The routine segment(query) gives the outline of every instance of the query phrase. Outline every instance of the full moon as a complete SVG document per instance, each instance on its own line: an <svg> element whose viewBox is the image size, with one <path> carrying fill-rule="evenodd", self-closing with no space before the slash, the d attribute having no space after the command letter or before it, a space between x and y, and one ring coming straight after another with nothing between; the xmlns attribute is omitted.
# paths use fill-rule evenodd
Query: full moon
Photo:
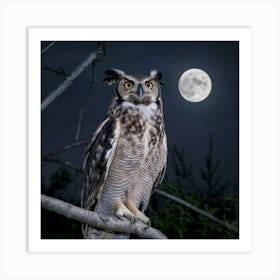
<svg viewBox="0 0 280 280"><path fill-rule="evenodd" d="M186 71L182 74L179 80L178 84L178 88L180 93L185 100L192 102L200 102L207 98L209 95L211 91L212 87L212 83L210 78L208 74L204 71L200 69L194 69L194 68Z"/></svg>

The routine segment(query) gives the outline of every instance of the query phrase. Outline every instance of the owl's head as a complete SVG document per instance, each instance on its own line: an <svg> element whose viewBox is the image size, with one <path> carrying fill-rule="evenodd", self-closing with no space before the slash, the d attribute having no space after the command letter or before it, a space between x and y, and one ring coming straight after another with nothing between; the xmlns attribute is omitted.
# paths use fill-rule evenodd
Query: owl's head
<svg viewBox="0 0 280 280"><path fill-rule="evenodd" d="M128 74L120 70L116 69L110 69L104 72L107 76L102 80L110 84L115 83L115 91L118 96L122 101L126 101L135 104L143 104L147 105L153 102L157 102L160 97L160 89L162 85L161 81L162 75L159 71L155 70L150 71L149 75L145 76L136 75Z"/></svg>

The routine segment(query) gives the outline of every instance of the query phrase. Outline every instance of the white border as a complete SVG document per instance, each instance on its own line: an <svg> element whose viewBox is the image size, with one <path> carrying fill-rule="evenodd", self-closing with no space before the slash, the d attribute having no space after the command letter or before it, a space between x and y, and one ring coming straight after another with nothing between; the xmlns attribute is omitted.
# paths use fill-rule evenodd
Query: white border
<svg viewBox="0 0 280 280"><path fill-rule="evenodd" d="M148 1L148 10L145 0L133 1L104 0L100 1L64 0L59 1L43 0L38 1L28 0L0 0L0 134L1 140L0 163L1 167L0 188L0 279L7 280L56 280L60 279L75 280L79 279L90 280L94 279L135 280L151 279L162 280L195 280L225 280L244 279L253 280L280 280L279 264L280 260L280 218L279 135L280 89L279 85L280 69L279 65L280 33L280 4L278 0L181 0ZM101 26L166 26L227 27L234 26L238 27L247 26L251 27L253 32L253 166L253 245L250 253L223 253L167 254L95 254L85 253L65 254L47 253L35 254L27 252L27 83L27 28L32 26L75 27Z"/></svg>
<svg viewBox="0 0 280 280"><path fill-rule="evenodd" d="M29 64L28 70L29 114L29 150L29 167L28 172L29 176L29 224L28 247L30 252L250 252L252 245L252 209L251 205L252 197L251 191L252 181L252 98L251 81L252 61L251 30L247 28L171 28L166 27L162 28L149 28L147 33L147 28L100 28L29 28L28 50ZM236 240L130 240L125 242L117 240L40 240L40 186L41 182L40 169L40 98L40 62L41 50L40 41L60 41L58 40L91 41L148 40L191 41L240 41L240 90L239 94L240 100L240 169L240 238Z"/></svg>

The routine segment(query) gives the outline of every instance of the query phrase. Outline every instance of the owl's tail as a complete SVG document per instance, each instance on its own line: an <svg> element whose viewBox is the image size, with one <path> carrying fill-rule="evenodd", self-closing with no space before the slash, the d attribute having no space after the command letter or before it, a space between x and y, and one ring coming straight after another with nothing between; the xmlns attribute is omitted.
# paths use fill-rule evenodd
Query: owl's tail
<svg viewBox="0 0 280 280"><path fill-rule="evenodd" d="M83 224L82 226L82 230L84 239L129 239L129 234L119 233L115 233L110 231L106 231L97 229L91 227L86 224Z"/></svg>

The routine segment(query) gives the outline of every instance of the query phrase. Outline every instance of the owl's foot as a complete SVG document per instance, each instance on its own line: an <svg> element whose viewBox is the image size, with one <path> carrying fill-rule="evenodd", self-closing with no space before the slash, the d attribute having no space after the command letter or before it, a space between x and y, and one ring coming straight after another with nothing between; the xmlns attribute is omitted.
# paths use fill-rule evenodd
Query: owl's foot
<svg viewBox="0 0 280 280"><path fill-rule="evenodd" d="M151 222L150 224L150 219L146 216L138 209L137 208L133 200L132 199L128 199L127 202L127 207L134 215L136 219L137 220L138 220L150 226Z"/></svg>
<svg viewBox="0 0 280 280"><path fill-rule="evenodd" d="M124 220L126 218L132 221L136 220L135 219L135 215L125 206L121 200L118 200L116 206L116 215L119 219Z"/></svg>
<svg viewBox="0 0 280 280"><path fill-rule="evenodd" d="M151 225L150 219L145 215L143 213L139 211L138 211L135 216L136 220L139 220L149 226Z"/></svg>

